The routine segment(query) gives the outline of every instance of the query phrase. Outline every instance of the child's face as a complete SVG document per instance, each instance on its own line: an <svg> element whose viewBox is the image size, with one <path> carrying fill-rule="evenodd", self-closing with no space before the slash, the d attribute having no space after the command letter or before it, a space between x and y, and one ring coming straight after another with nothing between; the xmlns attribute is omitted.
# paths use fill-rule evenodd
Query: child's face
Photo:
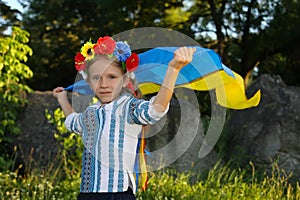
<svg viewBox="0 0 300 200"><path fill-rule="evenodd" d="M89 73L88 81L97 98L103 103L108 103L112 101L117 97L119 96L123 87L127 87L128 83L128 79L124 74L121 69L116 63L112 63L111 61L107 59L101 58L102 59L97 59L89 68Z"/></svg>

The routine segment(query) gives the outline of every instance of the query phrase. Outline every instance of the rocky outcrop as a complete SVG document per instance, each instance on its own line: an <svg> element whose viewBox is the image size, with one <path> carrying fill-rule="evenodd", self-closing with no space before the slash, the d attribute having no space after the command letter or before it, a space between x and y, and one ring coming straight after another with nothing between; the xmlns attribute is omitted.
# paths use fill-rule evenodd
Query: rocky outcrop
<svg viewBox="0 0 300 200"><path fill-rule="evenodd" d="M55 125L47 120L46 115L46 110L53 116L54 111L59 107L57 100L52 96L52 91L35 91L27 95L28 104L25 109L18 117L17 123L21 128L21 134L14 139L13 144L16 148L17 155L17 165L21 165L26 168L32 168L37 167L44 168L51 167L54 163L60 162L57 155L59 152L59 144L53 134L57 132ZM87 97L81 96L75 94L69 96L69 100L76 111L81 111L87 106L91 99L91 97Z"/></svg>
<svg viewBox="0 0 300 200"><path fill-rule="evenodd" d="M251 160L256 166L265 168L267 171L271 171L273 163L278 163L279 169L283 169L288 174L293 173L293 180L300 180L300 106L299 102L300 98L300 88L286 85L279 76L262 75L255 81L247 91L251 95L260 88L262 94L261 101L258 107L240 111L232 111L228 121L225 134L229 134L227 146L227 158L236 160L241 165L246 165Z"/></svg>
<svg viewBox="0 0 300 200"><path fill-rule="evenodd" d="M36 91L27 95L28 104L25 109L18 117L17 123L21 128L21 134L15 138L13 142L17 149L18 158L17 160L17 164L22 164L22 166L26 168L37 167L45 167L49 165L49 161L54 161L57 153L58 148L57 143L54 137L54 134L56 130L54 125L48 122L45 116L46 109L53 113L53 112L58 106L56 99L52 95L51 91L42 92Z"/></svg>
<svg viewBox="0 0 300 200"><path fill-rule="evenodd" d="M254 165L258 167L262 167L270 171L274 162L277 161L279 167L287 173L293 172L295 181L300 179L300 106L299 102L300 98L300 88L286 85L279 76L262 75L246 90L250 97L260 88L262 95L261 101L258 107L238 111L234 110L230 110L222 135L218 142L220 147L225 146L222 153L226 155L225 160L234 160L241 166L245 166L249 165L249 161L253 161ZM157 153L158 158L153 166L159 168L158 164L164 165L164 163L156 163L161 161L159 157L162 149L168 161L172 160L172 166L180 171L191 170L192 168L198 172L201 173L211 168L218 160L216 149L211 150L205 157L199 158L199 151L206 135L199 113L195 112L198 108L189 105L189 102L183 100L176 102L172 102L171 108L167 116L156 126L152 126L152 136L147 139L148 148L153 154ZM22 133L13 141L19 148L21 158L23 163L27 164L31 162L39 166L45 166L55 161L55 157L58 152L58 144L54 137L55 128L53 124L48 122L45 116L45 110L48 109L51 113L59 106L51 91L41 92L37 91L28 95L28 99L29 103L23 113L21 113L17 122L22 127ZM83 110L90 100L89 98L72 95L71 99L73 105L77 111ZM151 156L148 160L150 165L152 161Z"/></svg>
<svg viewBox="0 0 300 200"><path fill-rule="evenodd" d="M151 152L152 156L147 157L147 162L150 166L151 169L160 169L164 167L175 169L179 172L192 172L192 180L200 175L205 174L218 162L218 155L215 150L211 149L203 157L199 156L199 152L203 144L205 137L203 123L202 123L200 111L196 103L192 101L184 99L174 100L173 98L168 114L159 123L151 126L150 130L152 137L147 138L147 149ZM182 88L183 93L188 91Z"/></svg>

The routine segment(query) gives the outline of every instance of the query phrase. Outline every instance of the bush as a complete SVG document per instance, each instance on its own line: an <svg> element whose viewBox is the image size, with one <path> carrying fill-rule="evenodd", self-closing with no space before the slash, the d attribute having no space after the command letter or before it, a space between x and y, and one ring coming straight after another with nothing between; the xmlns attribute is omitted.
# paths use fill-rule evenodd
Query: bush
<svg viewBox="0 0 300 200"><path fill-rule="evenodd" d="M20 133L20 128L16 124L17 115L21 108L23 108L26 103L26 93L32 91L25 83L25 79L30 79L33 75L33 73L28 66L24 64L28 59L27 55L32 55L32 51L30 47L26 44L29 40L29 33L17 27L12 27L12 34L5 37L0 37L0 106L0 147L0 169L4 169L7 168L6 162L7 156L10 152L7 152L7 146L11 141L14 135Z"/></svg>
<svg viewBox="0 0 300 200"><path fill-rule="evenodd" d="M59 108L57 108L52 115L47 109L46 112L46 117L49 122L53 123L56 127L57 132L54 135L55 139L60 143L60 148L58 153L59 157L58 159L61 160L62 164L63 171L63 175L68 177L69 178L70 178L74 176L79 176L81 172L81 160L83 148L83 144L80 136L76 135L75 133L71 133L65 128L64 123L65 117L63 111Z"/></svg>

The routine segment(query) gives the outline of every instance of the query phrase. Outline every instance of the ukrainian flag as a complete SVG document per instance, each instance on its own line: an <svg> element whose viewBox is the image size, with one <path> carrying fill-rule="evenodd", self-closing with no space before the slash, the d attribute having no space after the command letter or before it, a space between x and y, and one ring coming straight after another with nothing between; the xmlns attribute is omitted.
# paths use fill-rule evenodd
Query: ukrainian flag
<svg viewBox="0 0 300 200"><path fill-rule="evenodd" d="M227 67L223 64L219 55L212 50L196 46L195 45L196 51L193 56L193 60L186 67L182 68L176 82L175 87L182 87L202 91L211 90L215 89L217 101L223 107L234 109L244 109L257 106L260 102L261 94L259 89L250 99L246 98L244 81L242 77ZM167 70L168 64L174 56L174 52L179 47L158 47L139 54L139 64L138 69L134 72L138 86L143 95L154 93L158 92L165 76ZM81 80L66 88L66 90L77 92L86 95L93 95L93 91L89 87L85 80Z"/></svg>
<svg viewBox="0 0 300 200"><path fill-rule="evenodd" d="M233 109L244 109L257 106L259 104L261 95L259 90L255 95L249 99L246 96L244 82L243 78L238 74L234 72L223 64L218 54L213 51L213 50L195 46L196 52L194 53L192 62L183 68L181 70L176 82L175 87L179 87L190 88L188 89L203 91L215 89L216 92L217 102L222 106ZM139 58L140 60L138 69L134 72L139 88L143 95L158 92L165 76L167 70L168 64L174 56L174 52L179 47L158 47L139 54Z"/></svg>

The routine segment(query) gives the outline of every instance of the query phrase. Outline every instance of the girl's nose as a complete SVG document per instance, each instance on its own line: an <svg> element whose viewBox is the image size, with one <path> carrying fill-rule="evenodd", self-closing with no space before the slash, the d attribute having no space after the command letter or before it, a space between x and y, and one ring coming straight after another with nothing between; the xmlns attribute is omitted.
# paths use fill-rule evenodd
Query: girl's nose
<svg viewBox="0 0 300 200"><path fill-rule="evenodd" d="M99 83L98 83L100 88L104 88L107 87L107 80L106 82L105 78L100 78Z"/></svg>

